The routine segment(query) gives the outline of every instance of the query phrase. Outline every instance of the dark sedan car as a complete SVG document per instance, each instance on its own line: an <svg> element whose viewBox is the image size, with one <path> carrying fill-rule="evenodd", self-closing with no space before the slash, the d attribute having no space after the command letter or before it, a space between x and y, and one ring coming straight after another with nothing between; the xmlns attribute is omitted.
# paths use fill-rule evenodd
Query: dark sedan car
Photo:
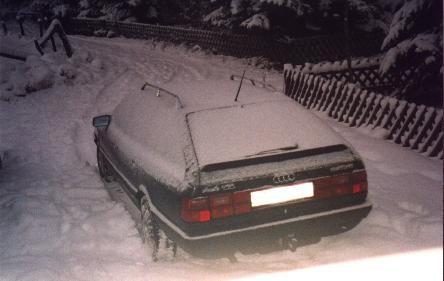
<svg viewBox="0 0 444 281"><path fill-rule="evenodd" d="M140 91L129 93L111 114L94 117L95 139L100 174L105 180L120 179L128 195L141 211L143 240L152 244L154 260L158 250L164 243L158 240L167 237L186 249L195 249L218 240L229 241L240 235L252 236L266 233L278 236L295 235L315 228L311 235L321 236L346 230L354 226L366 217L372 206L367 199L367 178L364 165L360 157L345 141L318 118L285 96L244 82L236 102L234 98L239 85L236 81L214 81L166 85L162 88L148 84L143 85ZM174 252L176 243L170 244Z"/></svg>

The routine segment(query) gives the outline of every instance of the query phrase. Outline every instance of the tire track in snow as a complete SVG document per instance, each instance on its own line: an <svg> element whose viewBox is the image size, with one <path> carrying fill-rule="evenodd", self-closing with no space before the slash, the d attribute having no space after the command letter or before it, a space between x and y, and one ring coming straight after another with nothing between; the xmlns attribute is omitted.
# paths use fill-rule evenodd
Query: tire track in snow
<svg viewBox="0 0 444 281"><path fill-rule="evenodd" d="M184 81L201 80L208 76L208 73L203 72L186 58L182 57L183 60L177 60L177 56L170 57L166 51L159 50L159 43L154 43L157 45L149 47L145 44L133 44L126 42L120 42L112 39L108 39L107 48L103 50L102 55L109 57L111 61L114 61L131 69L149 81L157 83L167 83L174 80ZM78 46L82 47L82 44L99 46L103 47L103 43L99 42L96 39L77 36L75 38L77 42Z"/></svg>

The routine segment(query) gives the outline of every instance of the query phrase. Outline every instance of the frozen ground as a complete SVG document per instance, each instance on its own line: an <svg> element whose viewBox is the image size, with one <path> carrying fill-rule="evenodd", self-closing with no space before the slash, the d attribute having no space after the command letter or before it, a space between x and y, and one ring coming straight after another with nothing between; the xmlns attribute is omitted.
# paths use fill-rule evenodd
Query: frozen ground
<svg viewBox="0 0 444 281"><path fill-rule="evenodd" d="M302 247L295 252L280 250L265 254L236 254L237 263L231 263L226 259L205 260L181 254L176 260L153 263L138 234L135 223L122 204L111 199L98 175L95 159L95 149L92 137L91 119L95 114L111 110L123 96L139 86L141 81L182 83L186 86L188 81L226 78L232 73L241 74L246 66L248 75L267 82L282 88L281 76L274 72L265 72L252 66L259 61L209 55L199 51L148 41L71 37L76 55L68 61L61 55L45 55L42 59L31 58L25 63L0 58L0 94L8 97L9 101L0 101L0 151L5 155L4 166L0 173L0 280L226 280L231 279L254 280L292 280L301 277L317 280L322 278L356 280L400 279L409 280L443 280L443 202L442 161L428 158L383 140L373 138L325 118L326 122L348 140L361 153L368 169L370 197L375 205L368 218L351 231L335 236L323 238L319 243ZM34 92L27 91L26 87L39 72L31 69L43 66L49 74L46 78L52 81L50 86ZM26 97L15 97L21 93ZM4 37L2 45L8 42Z"/></svg>

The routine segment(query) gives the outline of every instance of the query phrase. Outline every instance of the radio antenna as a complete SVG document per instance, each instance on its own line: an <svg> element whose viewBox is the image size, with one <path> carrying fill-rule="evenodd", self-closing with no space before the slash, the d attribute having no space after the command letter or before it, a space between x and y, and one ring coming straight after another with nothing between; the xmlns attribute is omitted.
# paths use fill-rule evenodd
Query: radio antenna
<svg viewBox="0 0 444 281"><path fill-rule="evenodd" d="M237 92L236 96L234 101L236 102L238 101L238 97L241 89L242 84L246 70L246 68L243 72L240 82Z"/></svg>

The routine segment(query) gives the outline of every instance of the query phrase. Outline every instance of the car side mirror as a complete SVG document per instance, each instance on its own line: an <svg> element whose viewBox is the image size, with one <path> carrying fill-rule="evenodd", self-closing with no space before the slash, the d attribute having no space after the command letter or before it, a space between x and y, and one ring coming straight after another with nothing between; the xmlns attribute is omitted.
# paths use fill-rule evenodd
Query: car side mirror
<svg viewBox="0 0 444 281"><path fill-rule="evenodd" d="M111 115L100 115L102 116L97 116L93 118L93 126L97 128L104 127L108 127L111 121Z"/></svg>

